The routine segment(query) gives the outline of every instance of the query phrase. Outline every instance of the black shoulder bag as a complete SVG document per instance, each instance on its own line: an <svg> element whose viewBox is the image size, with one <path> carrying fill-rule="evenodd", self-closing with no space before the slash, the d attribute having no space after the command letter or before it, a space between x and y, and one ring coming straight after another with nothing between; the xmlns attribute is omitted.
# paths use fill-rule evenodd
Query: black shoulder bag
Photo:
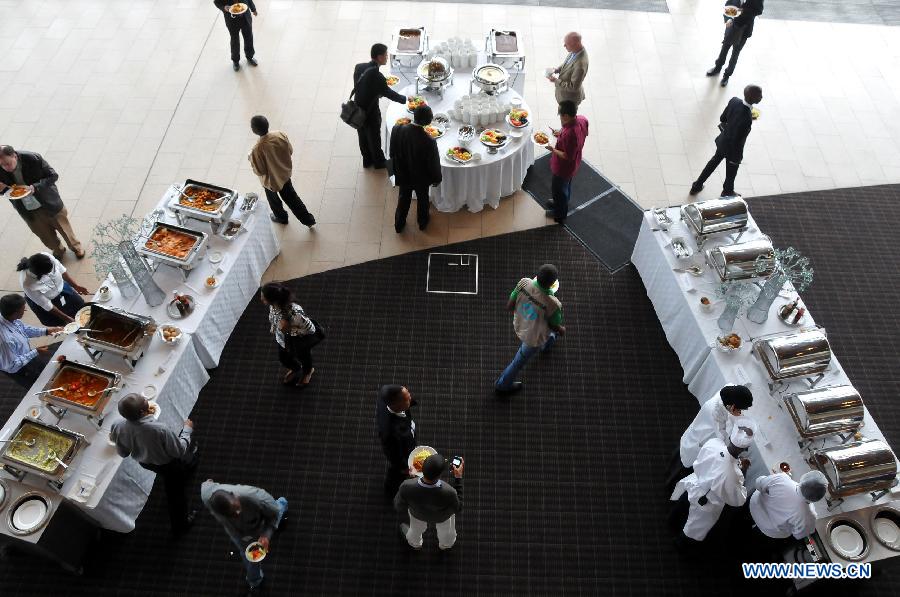
<svg viewBox="0 0 900 597"><path fill-rule="evenodd" d="M364 126L366 118L366 111L362 108L353 100L356 90L356 84L364 78L373 68L378 68L373 66L366 70L355 83L347 102L342 104L341 109L340 118L348 125L355 129L359 129Z"/></svg>

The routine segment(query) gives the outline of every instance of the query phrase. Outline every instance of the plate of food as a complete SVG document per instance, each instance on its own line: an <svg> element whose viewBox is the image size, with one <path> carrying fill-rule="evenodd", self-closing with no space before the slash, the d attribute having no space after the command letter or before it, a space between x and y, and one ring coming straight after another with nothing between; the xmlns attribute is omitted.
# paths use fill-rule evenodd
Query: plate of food
<svg viewBox="0 0 900 597"><path fill-rule="evenodd" d="M189 295L180 295L176 293L174 298L167 306L167 312L172 318L179 319L189 316L193 311L195 307L195 301L193 297Z"/></svg>
<svg viewBox="0 0 900 597"><path fill-rule="evenodd" d="M760 116L760 112L758 108L752 107L751 110L751 116L752 120L757 120Z"/></svg>
<svg viewBox="0 0 900 597"><path fill-rule="evenodd" d="M385 77L387 85L391 87L395 86L399 81L399 77L392 75L386 75Z"/></svg>
<svg viewBox="0 0 900 597"><path fill-rule="evenodd" d="M245 550L245 556L248 561L255 563L261 562L267 556L267 550L262 544L257 541L248 545Z"/></svg>
<svg viewBox="0 0 900 597"><path fill-rule="evenodd" d="M219 287L220 283L219 279L212 275L211 275L206 278L205 283L205 287L209 290L211 290Z"/></svg>
<svg viewBox="0 0 900 597"><path fill-rule="evenodd" d="M671 246L674 254L676 258L683 259L689 258L693 255L693 251L687 242L683 237L677 237L672 239Z"/></svg>
<svg viewBox="0 0 900 597"><path fill-rule="evenodd" d="M28 196L32 194L32 191L27 186L19 185L12 185L9 194L10 198L15 199L21 199Z"/></svg>
<svg viewBox="0 0 900 597"><path fill-rule="evenodd" d="M161 412L161 408L157 402L153 401L154 402L148 402L148 406L149 414L153 416L154 420L158 420L160 416Z"/></svg>
<svg viewBox="0 0 900 597"><path fill-rule="evenodd" d="M474 139L475 133L475 128L470 125L464 125L460 126L457 132L458 139L460 143L466 143Z"/></svg>
<svg viewBox="0 0 900 597"><path fill-rule="evenodd" d="M723 15L730 18L734 18L740 15L742 11L739 7L733 6L725 6L723 10Z"/></svg>
<svg viewBox="0 0 900 597"><path fill-rule="evenodd" d="M464 147L457 146L448 149L446 153L447 158L453 161L463 164L469 163L473 157L472 153Z"/></svg>
<svg viewBox="0 0 900 597"><path fill-rule="evenodd" d="M540 146L544 146L548 145L550 140L550 136L545 132L541 131L537 131L532 135L532 139L534 143Z"/></svg>
<svg viewBox="0 0 900 597"><path fill-rule="evenodd" d="M402 118L398 118L395 122L395 126L396 125L400 126L409 124L412 122L411 118L407 117L400 117Z"/></svg>
<svg viewBox="0 0 900 597"><path fill-rule="evenodd" d="M173 345L177 343L181 338L183 334L182 330L177 326L171 323L166 323L159 326L157 332L162 341L166 344Z"/></svg>
<svg viewBox="0 0 900 597"><path fill-rule="evenodd" d="M424 127L425 132L433 139L437 139L443 136L444 132L442 128L432 125L428 125Z"/></svg>
<svg viewBox="0 0 900 597"><path fill-rule="evenodd" d="M240 3L235 3L230 6L229 12L233 15L241 15L247 12L248 8L249 8L247 4L238 2Z"/></svg>
<svg viewBox="0 0 900 597"><path fill-rule="evenodd" d="M438 113L433 116L432 124L439 127L446 129L450 123L450 119L448 115L444 113Z"/></svg>
<svg viewBox="0 0 900 597"><path fill-rule="evenodd" d="M409 112L413 112L415 108L427 105L427 103L424 97L416 95L409 98L407 102L407 109Z"/></svg>
<svg viewBox="0 0 900 597"><path fill-rule="evenodd" d="M496 148L504 146L508 139L507 135L498 129L485 129L480 136L480 140L482 144L490 148Z"/></svg>
<svg viewBox="0 0 900 597"><path fill-rule="evenodd" d="M717 349L727 353L739 350L742 345L742 341L739 335L732 333L721 337L717 337L716 342Z"/></svg>
<svg viewBox="0 0 900 597"><path fill-rule="evenodd" d="M524 128L530 125L528 118L529 112L520 108L512 108L506 118L507 123L516 128Z"/></svg>
<svg viewBox="0 0 900 597"><path fill-rule="evenodd" d="M222 231L221 236L225 239L230 241L234 239L238 234L244 230L243 223L239 220L233 220L228 222L224 229Z"/></svg>
<svg viewBox="0 0 900 597"><path fill-rule="evenodd" d="M80 327L85 327L89 324L91 316L91 307L88 305L81 308L76 314L74 318L75 322L79 324Z"/></svg>
<svg viewBox="0 0 900 597"><path fill-rule="evenodd" d="M425 460L430 456L439 452L430 446L421 445L414 448L411 452L408 458L408 465L410 469L416 476L421 477Z"/></svg>

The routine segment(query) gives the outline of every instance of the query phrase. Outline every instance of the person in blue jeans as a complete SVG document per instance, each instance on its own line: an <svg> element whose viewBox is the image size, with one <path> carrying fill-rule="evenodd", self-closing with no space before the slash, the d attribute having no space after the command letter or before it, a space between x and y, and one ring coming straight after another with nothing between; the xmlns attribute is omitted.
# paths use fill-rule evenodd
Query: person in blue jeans
<svg viewBox="0 0 900 597"><path fill-rule="evenodd" d="M553 264L544 264L539 269L536 278L522 278L510 295L506 308L514 313L513 325L521 344L511 363L505 369L495 383L495 391L499 394L510 394L522 389L524 383L516 379L529 360L536 354L550 349L558 337L564 335L566 330L562 323L562 305L555 295L558 284L558 270Z"/></svg>
<svg viewBox="0 0 900 597"><path fill-rule="evenodd" d="M254 486L221 484L209 479L201 485L201 497L204 504L216 519L224 528L237 549L246 571L246 579L252 592L261 586L264 576L260 563L255 563L248 560L245 553L246 547L255 542L260 543L267 552L271 538L282 522L288 507L288 500L282 496L276 499L266 491Z"/></svg>

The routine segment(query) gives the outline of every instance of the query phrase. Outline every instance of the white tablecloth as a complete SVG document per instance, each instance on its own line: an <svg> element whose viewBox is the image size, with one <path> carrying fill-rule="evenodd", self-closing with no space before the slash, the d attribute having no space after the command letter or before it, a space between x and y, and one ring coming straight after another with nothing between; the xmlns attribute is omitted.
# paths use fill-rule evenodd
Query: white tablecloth
<svg viewBox="0 0 900 597"><path fill-rule="evenodd" d="M211 235L209 242L210 251L221 251L225 259L214 265L206 259L199 263L184 282L179 272L163 265L153 278L168 294L174 289L194 295L198 299L196 310L189 316L175 323L188 335L175 345L166 345L155 335L132 372L120 357L104 354L95 365L123 374L123 388L114 394L105 409L106 419L99 431L81 415L67 414L58 425L85 435L90 444L77 455L60 492L104 528L120 532L132 531L152 487L155 474L142 468L132 459L121 459L107 439L111 425L121 418L117 411L118 401L130 392L140 393L148 385L155 386L161 411L159 420L174 430L179 430L195 405L201 389L209 379L206 369L216 366L227 339L259 285L262 274L280 249L269 220L269 206L260 199L252 215L244 216L247 230L230 241ZM0 431L0 438L8 437L38 401L31 393L42 389L56 369L55 363L50 364ZM109 284L114 296L106 305L153 317L159 323L171 321L163 305L151 309L140 295L133 299L123 299L115 286ZM56 354L89 364L90 358L73 336L64 340ZM44 480L27 474L23 483L38 490L54 492ZM203 283L213 271L221 284L217 289L207 289ZM80 494L83 479L96 484L88 495ZM188 220L189 227L210 233L209 225ZM56 418L44 408L41 421L57 424ZM167 214L165 220L174 224L174 215ZM160 208L167 202L167 196L160 201Z"/></svg>
<svg viewBox="0 0 900 597"><path fill-rule="evenodd" d="M449 160L446 156L446 150L459 144L456 132L461 122L451 121L448 130L437 142L440 154L443 180L439 186L431 188L431 201L439 211L454 212L466 206L471 212L481 211L486 204L496 208L501 198L511 195L520 189L528 169L535 162L535 147L530 137L533 131L531 126L521 129L522 137L512 140L495 154L489 154L477 137L470 142L470 149L481 154L481 161L462 164ZM454 73L454 85L445 88L443 98L433 91L422 94L435 113L449 114L456 99L470 92L471 73ZM386 155L389 144L391 130L398 118L411 116L405 105L392 102L388 107L384 121L385 131L384 137ZM521 96L512 89L498 96L504 104ZM508 132L511 128L502 118L487 126ZM399 92L406 96L415 95L415 86L411 85ZM522 108L528 109L523 99Z"/></svg>
<svg viewBox="0 0 900 597"><path fill-rule="evenodd" d="M677 222L667 231L653 231L657 226L651 212L646 212L632 258L669 341L684 369L683 379L691 392L701 403L715 395L728 382L748 385L754 396L753 407L746 412L759 423L760 433L751 452L752 465L747 475L748 479L778 471L780 462L789 462L795 479L810 469L798 443L799 435L782 401L784 393L810 389L805 379L794 380L770 392L765 368L752 353L752 339L776 333L787 333L798 329L782 322L777 316L778 307L798 296L789 286L773 304L767 321L757 325L742 316L737 320L734 331L743 338L743 346L736 353L725 353L712 347L717 336L721 335L716 320L725 307L723 301L716 298L715 289L718 285L718 276L706 266L684 222L678 221L678 208L669 208L669 216ZM821 519L874 506L868 494L848 497L838 508L828 513L824 500L816 504L817 517ZM851 383L843 371L835 355L825 377L816 387ZM676 259L669 244L673 237L683 237L696 254L689 260ZM884 436L866 408L863 433L866 438L883 440ZM672 270L694 264L704 265L706 272L699 278ZM733 236L718 235L706 241L705 250L732 242ZM748 230L741 238L741 242L762 237L751 215ZM708 314L700 308L700 296L708 296L715 304ZM837 438L815 440L814 449L838 444ZM875 503L879 505L894 501L897 496L887 495ZM804 327L816 325L809 312Z"/></svg>

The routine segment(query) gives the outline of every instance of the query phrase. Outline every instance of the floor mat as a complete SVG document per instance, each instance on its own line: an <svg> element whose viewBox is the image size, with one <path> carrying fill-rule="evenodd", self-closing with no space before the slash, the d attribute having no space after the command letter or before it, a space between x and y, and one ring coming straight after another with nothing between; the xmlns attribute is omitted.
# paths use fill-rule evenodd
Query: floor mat
<svg viewBox="0 0 900 597"><path fill-rule="evenodd" d="M613 191L578 209L566 219L565 227L577 238L613 273L630 263L631 256L640 228L644 211L618 189Z"/></svg>
<svg viewBox="0 0 900 597"><path fill-rule="evenodd" d="M583 162L573 181L569 205L570 213L581 205L610 190L614 185L588 163ZM522 185L523 190L529 193L545 210L548 206L548 202L552 199L551 185L552 175L550 168L550 155L544 155L537 159L529 169Z"/></svg>

